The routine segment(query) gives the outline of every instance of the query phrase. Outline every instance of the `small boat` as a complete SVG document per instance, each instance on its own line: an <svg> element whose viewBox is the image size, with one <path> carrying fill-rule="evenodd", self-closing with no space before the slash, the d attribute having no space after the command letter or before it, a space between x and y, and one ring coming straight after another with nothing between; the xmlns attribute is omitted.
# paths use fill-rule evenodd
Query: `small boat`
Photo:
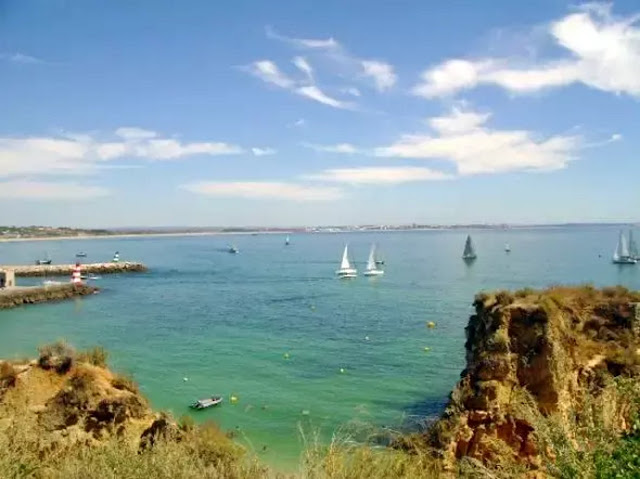
<svg viewBox="0 0 640 479"><path fill-rule="evenodd" d="M629 229L628 236L628 243L629 253L630 257L636 260L636 261L640 261L640 255L637 244L633 236L633 231Z"/></svg>
<svg viewBox="0 0 640 479"><path fill-rule="evenodd" d="M622 231L620 231L618 242L612 260L614 264L636 264L639 260L631 256L627 242L627 240L624 235Z"/></svg>
<svg viewBox="0 0 640 479"><path fill-rule="evenodd" d="M204 409L221 404L223 402L223 398L220 396L212 396L211 398L207 398L198 400L191 404L190 408L198 410Z"/></svg>
<svg viewBox="0 0 640 479"><path fill-rule="evenodd" d="M477 257L470 235L468 235L466 239L465 245L462 258L466 261L474 261Z"/></svg>
<svg viewBox="0 0 640 479"><path fill-rule="evenodd" d="M290 237L288 236L286 236L285 240L285 244L286 246L290 245Z"/></svg>
<svg viewBox="0 0 640 479"><path fill-rule="evenodd" d="M120 259L120 256L118 251L116 251L112 260L113 263L119 263Z"/></svg>
<svg viewBox="0 0 640 479"><path fill-rule="evenodd" d="M336 271L336 275L341 279L348 279L357 277L357 269L353 268L349 259L348 250L348 243L344 249L340 269Z"/></svg>
<svg viewBox="0 0 640 479"><path fill-rule="evenodd" d="M511 251L510 245L507 242L505 245L505 251L506 253L510 253Z"/></svg>
<svg viewBox="0 0 640 479"><path fill-rule="evenodd" d="M36 265L50 265L52 262L51 258L49 257L48 253L45 253L45 255L44 259L37 259L35 262Z"/></svg>
<svg viewBox="0 0 640 479"><path fill-rule="evenodd" d="M240 252L239 251L238 248L234 245L230 245L228 249L228 252L232 254L236 254Z"/></svg>
<svg viewBox="0 0 640 479"><path fill-rule="evenodd" d="M375 259L375 244L372 244L364 276L372 277L384 275L384 270L377 268L377 263Z"/></svg>
<svg viewBox="0 0 640 479"><path fill-rule="evenodd" d="M75 254L76 258L85 258L87 257L87 253L83 252L79 252Z"/></svg>

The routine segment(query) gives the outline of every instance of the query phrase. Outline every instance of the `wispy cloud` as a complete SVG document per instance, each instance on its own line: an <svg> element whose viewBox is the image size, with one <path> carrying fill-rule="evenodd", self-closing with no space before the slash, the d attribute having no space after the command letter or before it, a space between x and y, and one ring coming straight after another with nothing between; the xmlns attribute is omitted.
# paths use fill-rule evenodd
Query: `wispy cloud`
<svg viewBox="0 0 640 479"><path fill-rule="evenodd" d="M302 72L305 74L310 82L313 82L313 70L311 66L305 58L300 56L296 56L292 61L295 66Z"/></svg>
<svg viewBox="0 0 640 479"><path fill-rule="evenodd" d="M428 98L450 95L482 85L494 85L515 93L525 94L551 88L557 88L579 83L603 91L640 97L640 14L617 18L611 11L611 4L591 3L581 6L578 11L553 22L547 28L547 34L567 55L540 61L533 61L529 58L520 59L504 58L450 59L423 72L421 82L412 89L414 94Z"/></svg>
<svg viewBox="0 0 640 479"><path fill-rule="evenodd" d="M306 120L302 118L300 118L296 120L295 121L288 124L286 126L290 128L297 128L304 127L306 124Z"/></svg>
<svg viewBox="0 0 640 479"><path fill-rule="evenodd" d="M332 201L342 198L343 190L333 187L316 186L287 182L249 181L225 182L206 181L183 185L182 189L201 195L223 197L257 199L266 199L300 201Z"/></svg>
<svg viewBox="0 0 640 479"><path fill-rule="evenodd" d="M87 174L96 171L96 167L107 162L124 158L160 161L165 160L173 160L196 155L206 155L210 156L239 154L243 152L242 148L232 144L221 142L182 142L172 138L164 138L155 132L138 128L126 127L117 129L111 136L99 137L94 134L65 134L57 136L0 137L0 177L9 177L23 175L70 174Z"/></svg>
<svg viewBox="0 0 640 479"><path fill-rule="evenodd" d="M271 27L265 27L267 37L287 43L297 49L306 51L315 58L321 58L324 63L330 64L334 74L341 77L346 77L356 82L366 83L379 92L383 92L392 88L397 83L397 76L392 65L382 60L363 58L353 55L341 44L332 37L325 39L316 39L291 37L278 33Z"/></svg>
<svg viewBox="0 0 640 479"><path fill-rule="evenodd" d="M105 188L97 186L89 186L76 183L60 182L43 182L15 180L0 182L0 198L7 199L36 200L85 200L89 198L101 197L110 194L109 190Z"/></svg>
<svg viewBox="0 0 640 479"><path fill-rule="evenodd" d="M389 185L405 183L451 179L452 176L442 172L428 168L421 167L417 167L399 166L401 167L367 167L345 168L329 169L319 173L306 176L306 178L319 181L334 182L358 185L376 184L381 185Z"/></svg>
<svg viewBox="0 0 640 479"><path fill-rule="evenodd" d="M266 148L255 147L251 148L251 151L254 156L265 156L272 155L276 154L276 150L272 148Z"/></svg>
<svg viewBox="0 0 640 479"><path fill-rule="evenodd" d="M269 60L263 60L257 61L248 66L247 69L250 73L261 80L315 101L339 109L353 109L353 104L329 96L313 83L312 70L311 66L302 58L298 56L297 68L303 71L305 78L296 80L283 73L275 63Z"/></svg>
<svg viewBox="0 0 640 479"><path fill-rule="evenodd" d="M358 148L351 144L347 143L342 143L331 145L322 145L310 143L302 143L302 146L312 149L318 152L330 153L349 154L355 154L361 152Z"/></svg>
<svg viewBox="0 0 640 479"><path fill-rule="evenodd" d="M0 60L3 60L19 64L44 64L48 62L30 55L23 54L23 53L16 52L14 53L0 53Z"/></svg>
<svg viewBox="0 0 640 479"><path fill-rule="evenodd" d="M434 134L420 133L403 135L399 140L388 146L375 148L375 156L388 157L434 159L446 160L455 164L459 173L463 175L504 172L521 170L528 171L546 171L564 168L570 161L576 158L578 151L582 146L582 139L577 136L558 135L543 139L526 130L499 130L485 126L491 115L486 113L481 113L454 108L448 115L429 119L429 124Z"/></svg>

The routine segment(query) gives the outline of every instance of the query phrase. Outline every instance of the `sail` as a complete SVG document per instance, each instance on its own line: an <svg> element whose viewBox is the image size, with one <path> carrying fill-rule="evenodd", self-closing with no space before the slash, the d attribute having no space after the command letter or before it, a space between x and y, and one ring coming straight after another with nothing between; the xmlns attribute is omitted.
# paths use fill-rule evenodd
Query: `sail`
<svg viewBox="0 0 640 479"><path fill-rule="evenodd" d="M619 256L619 257L624 258L629 257L629 250L628 246L627 241L622 231L621 230L619 237L618 247L617 252Z"/></svg>
<svg viewBox="0 0 640 479"><path fill-rule="evenodd" d="M630 256L635 259L640 259L640 257L637 244L633 236L633 231L630 230L629 233L628 247Z"/></svg>
<svg viewBox="0 0 640 479"><path fill-rule="evenodd" d="M468 258L473 258L476 256L475 252L470 235L468 235L466 241L463 253L463 257Z"/></svg>
<svg viewBox="0 0 640 479"><path fill-rule="evenodd" d="M375 245L372 245L371 248L366 268L368 270L374 270L376 269L375 256Z"/></svg>
<svg viewBox="0 0 640 479"><path fill-rule="evenodd" d="M348 256L348 245L345 245L342 260L340 267L340 269L350 269L351 267Z"/></svg>

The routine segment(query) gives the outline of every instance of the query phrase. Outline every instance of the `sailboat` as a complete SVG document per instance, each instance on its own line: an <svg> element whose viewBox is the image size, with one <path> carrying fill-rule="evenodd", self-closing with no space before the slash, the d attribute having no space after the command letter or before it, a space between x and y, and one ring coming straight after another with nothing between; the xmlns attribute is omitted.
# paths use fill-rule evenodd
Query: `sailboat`
<svg viewBox="0 0 640 479"><path fill-rule="evenodd" d="M285 241L285 246L291 245L290 244L290 237L288 236L286 236Z"/></svg>
<svg viewBox="0 0 640 479"><path fill-rule="evenodd" d="M348 252L348 243L344 249L342 259L340 266L340 269L336 271L336 274L339 278L344 279L353 278L357 277L357 269L353 268L350 262Z"/></svg>
<svg viewBox="0 0 640 479"><path fill-rule="evenodd" d="M624 235L622 231L620 231L618 242L612 259L613 263L618 264L636 264L637 260L630 255L629 246L628 248L627 240Z"/></svg>
<svg viewBox="0 0 640 479"><path fill-rule="evenodd" d="M380 276L384 274L383 270L377 268L377 262L375 258L375 244L372 244L364 276Z"/></svg>
<svg viewBox="0 0 640 479"><path fill-rule="evenodd" d="M511 250L509 243L506 243L505 246L505 252L510 254Z"/></svg>
<svg viewBox="0 0 640 479"><path fill-rule="evenodd" d="M633 236L633 231L629 229L628 238L629 256L637 261L640 261L640 253L639 253L637 244Z"/></svg>
<svg viewBox="0 0 640 479"><path fill-rule="evenodd" d="M463 256L462 256L465 261L472 261L476 259L477 257L470 235L468 235L466 239L465 245L463 253Z"/></svg>

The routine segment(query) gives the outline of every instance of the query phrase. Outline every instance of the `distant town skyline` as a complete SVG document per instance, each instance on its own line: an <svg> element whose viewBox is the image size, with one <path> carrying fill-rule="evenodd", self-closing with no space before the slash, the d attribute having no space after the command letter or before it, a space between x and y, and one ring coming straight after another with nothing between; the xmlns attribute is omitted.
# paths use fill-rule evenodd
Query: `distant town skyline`
<svg viewBox="0 0 640 479"><path fill-rule="evenodd" d="M192 1L188 8L166 0L145 0L127 4L97 1L7 0L0 8L0 197L0 225L65 225L90 228L201 227L273 227L382 224L395 225L630 223L639 222L640 132L640 7L634 0L583 4L553 0L474 2L409 1L404 3L330 0L324 2Z"/></svg>

